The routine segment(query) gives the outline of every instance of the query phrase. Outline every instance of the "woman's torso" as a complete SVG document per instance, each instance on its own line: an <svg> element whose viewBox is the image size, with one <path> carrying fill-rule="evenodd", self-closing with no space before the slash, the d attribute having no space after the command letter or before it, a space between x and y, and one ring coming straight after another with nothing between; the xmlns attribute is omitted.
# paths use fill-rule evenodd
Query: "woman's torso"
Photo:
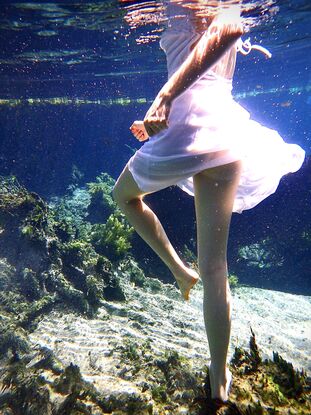
<svg viewBox="0 0 311 415"><path fill-rule="evenodd" d="M160 46L165 51L167 60L168 78L179 68L189 55L192 49L200 39L203 33L208 30L210 24L213 19L208 19L197 16L196 10L181 5L174 2L166 1L167 13L167 26L161 37ZM210 80L215 80L220 78L228 80L232 80L236 62L236 47L233 46L206 72L200 80L200 84L203 79Z"/></svg>

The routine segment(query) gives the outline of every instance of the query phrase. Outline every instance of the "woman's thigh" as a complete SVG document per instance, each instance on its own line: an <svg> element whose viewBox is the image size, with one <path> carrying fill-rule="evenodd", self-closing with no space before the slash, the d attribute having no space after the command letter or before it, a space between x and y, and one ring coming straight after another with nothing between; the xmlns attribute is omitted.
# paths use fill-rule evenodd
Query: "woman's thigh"
<svg viewBox="0 0 311 415"><path fill-rule="evenodd" d="M205 170L194 176L193 180L194 184L195 202L197 225L198 247L198 257L200 270L207 274L212 273L217 269L226 266L226 258L228 235L234 200L240 178L241 164L240 160L232 163L217 167Z"/></svg>

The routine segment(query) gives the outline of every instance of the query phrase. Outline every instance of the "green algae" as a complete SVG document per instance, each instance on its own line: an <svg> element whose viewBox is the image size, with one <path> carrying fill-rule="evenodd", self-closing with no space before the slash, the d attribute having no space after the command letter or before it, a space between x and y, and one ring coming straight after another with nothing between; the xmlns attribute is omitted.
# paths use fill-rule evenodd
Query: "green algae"
<svg viewBox="0 0 311 415"><path fill-rule="evenodd" d="M277 366L279 370L277 374L276 372L273 377L273 381L279 385L281 389L288 398L300 397L303 393L306 382L307 374L303 370L300 372L294 369L293 365L285 360L280 356L278 352L273 352L273 361Z"/></svg>
<svg viewBox="0 0 311 415"><path fill-rule="evenodd" d="M92 228L91 237L91 241L97 253L102 255L107 256L113 260L121 259L128 253L132 245L130 241L134 231L134 228L129 225L122 214L111 214L105 224L94 224Z"/></svg>
<svg viewBox="0 0 311 415"><path fill-rule="evenodd" d="M101 255L107 256L114 261L125 257L131 249L131 240L134 230L128 223L125 217L120 211L112 197L112 193L115 182L108 174L104 173L97 177L95 182L87 183L88 191L91 197L90 203L88 207L88 220L106 223L96 223L92 226L90 239L97 253Z"/></svg>
<svg viewBox="0 0 311 415"><path fill-rule="evenodd" d="M106 222L110 215L116 214L120 213L120 212L112 196L113 188L115 184L115 180L106 173L102 173L101 175L97 176L95 182L90 182L86 184L88 193L90 198L87 208L87 220L92 223L98 223L102 224Z"/></svg>
<svg viewBox="0 0 311 415"><path fill-rule="evenodd" d="M239 280L237 275L233 274L229 274L228 277L229 284L231 289L233 289L239 287L240 283L239 285Z"/></svg>
<svg viewBox="0 0 311 415"><path fill-rule="evenodd" d="M234 355L231 361L234 381L230 398L231 400L236 402L240 409L240 413L250 415L274 413L279 414L290 414L289 410L294 414L302 414L307 415L311 408L311 402L308 396L308 390L310 387L310 378L308 381L305 371L294 370L292 364L287 362L274 352L273 360L262 360L259 349L256 342L253 330L250 340L250 352L236 347ZM232 412L228 411L228 415Z"/></svg>
<svg viewBox="0 0 311 415"><path fill-rule="evenodd" d="M88 264L96 263L97 257L96 253L92 244L82 239L75 239L62 244L62 259L63 265L68 267L71 266L78 267L82 267Z"/></svg>
<svg viewBox="0 0 311 415"><path fill-rule="evenodd" d="M84 313L94 314L103 299L125 300L118 276L114 274L110 263L98 251L105 252L113 258L125 256L130 248L129 238L133 231L118 212L102 228L98 225L86 222L87 208L83 202L92 200L90 195L86 197L85 192L76 192L73 202L68 198L57 206L48 206L38 195L29 192L13 178L1 178L2 186L0 193L0 219L2 231L0 235L0 244L4 257L1 264L6 264L6 272L0 280L7 293L0 296L0 306L16 315L22 312L19 324L29 325L49 308L62 302ZM107 184L106 188L107 196L111 189L108 185L113 180L106 176ZM110 252L107 246L112 247ZM105 188L101 183L101 189ZM81 196L81 202L77 199Z"/></svg>

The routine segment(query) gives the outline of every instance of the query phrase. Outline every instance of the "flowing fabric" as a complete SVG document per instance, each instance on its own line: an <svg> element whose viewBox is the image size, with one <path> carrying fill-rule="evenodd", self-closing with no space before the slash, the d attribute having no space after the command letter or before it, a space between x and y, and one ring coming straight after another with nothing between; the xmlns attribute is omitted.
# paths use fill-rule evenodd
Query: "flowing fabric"
<svg viewBox="0 0 311 415"><path fill-rule="evenodd" d="M169 118L169 128L150 138L134 155L128 162L128 166L138 186L143 192L150 193L175 184L190 195L194 194L192 177L203 170L237 161L242 159L242 172L233 208L233 212L240 212L255 206L271 194L275 192L282 176L288 173L297 171L303 163L305 152L299 145L286 143L276 130L270 129L251 119L249 113L232 98L232 80L218 75L216 68L217 64L209 69L199 80L173 101ZM177 70L191 52L191 45L201 37L194 29L191 11L183 14L183 18L176 18L180 12L177 5L172 5L169 11L172 18L162 36L160 44L166 54L169 77ZM235 59L236 45L223 55L221 65L228 63L230 68L230 60Z"/></svg>

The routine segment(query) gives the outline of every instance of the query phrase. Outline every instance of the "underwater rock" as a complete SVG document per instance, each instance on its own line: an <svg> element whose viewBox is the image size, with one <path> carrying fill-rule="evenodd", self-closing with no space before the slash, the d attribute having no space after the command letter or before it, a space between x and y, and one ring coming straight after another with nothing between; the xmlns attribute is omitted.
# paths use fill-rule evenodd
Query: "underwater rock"
<svg viewBox="0 0 311 415"><path fill-rule="evenodd" d="M110 215L116 211L117 205L113 199L112 194L113 188L115 184L115 180L106 173L102 173L102 174L96 177L96 181L87 183L87 188L91 198L90 202L88 206L88 211L87 220L93 223L101 223L106 221Z"/></svg>
<svg viewBox="0 0 311 415"><path fill-rule="evenodd" d="M96 248L90 241L92 233L92 225L84 220L87 213L87 204L91 201L88 192L75 189L72 194L63 200L53 201L49 207L38 195L29 192L13 178L0 177L1 186L0 197L0 248L4 257L0 259L0 285L5 292L0 292L0 307L21 317L17 323L23 326L31 326L38 317L56 304L65 304L89 315L94 314L103 299L110 300L125 301L125 295L119 282L120 278L113 270L113 265L101 255L96 252ZM106 225L106 234L98 236L100 240L97 246L113 246L111 256L125 255L129 247L129 237L132 231L122 219L116 224L115 219L112 226Z"/></svg>
<svg viewBox="0 0 311 415"><path fill-rule="evenodd" d="M46 295L38 300L32 303L26 308L24 313L20 317L18 323L21 327L27 328L29 329L36 326L36 318L52 309L56 303L59 303L59 299L57 295L53 294L54 295Z"/></svg>
<svg viewBox="0 0 311 415"><path fill-rule="evenodd" d="M56 359L52 351L46 348L37 347L36 353L20 354L16 353L3 364L0 375L0 385L2 392L0 396L0 406L1 414L12 414L26 413L30 415L57 415L82 414L99 415L118 411L123 414L152 414L152 404L148 396L143 396L133 391L115 391L107 396L100 394L93 385L83 379L78 366L73 364L65 367Z"/></svg>
<svg viewBox="0 0 311 415"><path fill-rule="evenodd" d="M63 394L70 394L73 392L80 392L84 387L85 381L82 379L79 367L71 363L69 366L67 366L59 378L54 381L54 388L56 392Z"/></svg>
<svg viewBox="0 0 311 415"><path fill-rule="evenodd" d="M59 269L55 267L51 267L51 268L46 274L47 287L49 287L52 291L56 291L64 302L64 303L69 305L83 313L88 312L89 308L87 301L83 292L75 288L65 277Z"/></svg>
<svg viewBox="0 0 311 415"><path fill-rule="evenodd" d="M107 301L125 301L126 299L125 293L124 293L119 280L115 275L110 275L108 280L104 281L106 282L104 289L104 296Z"/></svg>
<svg viewBox="0 0 311 415"><path fill-rule="evenodd" d="M30 346L27 339L27 333L22 329L17 329L13 326L9 325L5 325L1 328L0 335L0 356L5 356L10 349L12 353L26 353L30 350Z"/></svg>
<svg viewBox="0 0 311 415"><path fill-rule="evenodd" d="M42 271L47 265L49 261L49 254L48 250L49 240L54 237L50 226L47 206L44 202L38 195L23 188L14 177L6 178L0 176L0 223L2 231L0 234L0 248L2 256L7 258L8 262L16 267L16 273L20 272L25 268L29 268L36 272Z"/></svg>
<svg viewBox="0 0 311 415"><path fill-rule="evenodd" d="M13 288L13 285L12 280L16 270L11 264L9 264L6 258L0 258L0 291L4 291L9 290Z"/></svg>
<svg viewBox="0 0 311 415"><path fill-rule="evenodd" d="M86 219L88 206L90 203L91 197L88 191L82 188L76 188L71 192L60 197L52 197L49 204L53 214L55 225L54 223L55 232L62 242L67 242L72 239L78 239L87 240L87 236L90 232L91 224Z"/></svg>
<svg viewBox="0 0 311 415"><path fill-rule="evenodd" d="M2 369L0 381L2 391L4 392L0 397L0 410L12 410L14 414L17 413L21 413L21 410L25 409L25 412L31 415L36 415L42 413L49 415L52 415L52 405L50 401L50 392L43 377L38 374L34 376L32 370L27 368L27 358L23 359L16 354L6 364L5 371Z"/></svg>
<svg viewBox="0 0 311 415"><path fill-rule="evenodd" d="M103 284L103 295L105 300L110 301L126 301L126 296L124 290L121 283L121 278L126 278L126 275L119 275L114 268L111 262L105 257L99 255L95 266L96 274L100 277ZM95 291L98 292L98 290Z"/></svg>
<svg viewBox="0 0 311 415"><path fill-rule="evenodd" d="M82 380L78 369L78 376L72 375L72 366L63 369L62 365L53 355L49 349L40 349L34 353L17 355L19 354L15 353L12 358L8 359L5 363L0 375L0 383L2 391L0 398L0 409L3 414L12 412L14 414L26 413L30 415L46 415L71 414L74 409L83 408L87 409L87 405L82 402L77 403L70 400L72 393L68 394L63 387L62 394L69 395L64 398L57 394L61 384L64 384L64 379L71 385L71 389L84 392L84 396L79 396L80 400L86 399L87 393L93 387ZM63 412L65 407L68 412Z"/></svg>
<svg viewBox="0 0 311 415"><path fill-rule="evenodd" d="M21 277L20 279L22 283L21 293L27 298L34 300L38 299L42 296L43 292L42 288L40 286L40 274L37 274L32 270L28 268L24 268L22 272L21 273Z"/></svg>
<svg viewBox="0 0 311 415"><path fill-rule="evenodd" d="M82 268L86 263L91 262L95 262L97 256L92 245L88 242L80 239L75 239L61 245L61 255L62 263L63 267L67 269L67 270L71 267L77 267Z"/></svg>
<svg viewBox="0 0 311 415"><path fill-rule="evenodd" d="M119 282L119 278L112 270L112 265L110 261L103 256L96 253L93 247L90 243L83 241L75 240L63 245L62 260L64 274L74 286L77 289L86 294L85 296L90 306L96 310L103 298L108 300L125 301L125 296Z"/></svg>
<svg viewBox="0 0 311 415"><path fill-rule="evenodd" d="M116 272L120 275L120 278L125 278L136 286L139 287L144 288L155 293L163 290L164 286L159 279L155 278L147 277L144 272L134 258L129 256L119 262Z"/></svg>
<svg viewBox="0 0 311 415"><path fill-rule="evenodd" d="M131 241L134 230L129 224L126 219L117 206L112 197L112 192L115 180L106 173L103 173L97 177L95 182L87 183L88 190L82 189L75 189L71 195L66 195L62 198L53 198L50 205L55 213L56 227L56 232L62 239L62 241L67 243L74 241L82 243L90 243L97 253L105 256L114 261L122 259L130 252L131 246Z"/></svg>

